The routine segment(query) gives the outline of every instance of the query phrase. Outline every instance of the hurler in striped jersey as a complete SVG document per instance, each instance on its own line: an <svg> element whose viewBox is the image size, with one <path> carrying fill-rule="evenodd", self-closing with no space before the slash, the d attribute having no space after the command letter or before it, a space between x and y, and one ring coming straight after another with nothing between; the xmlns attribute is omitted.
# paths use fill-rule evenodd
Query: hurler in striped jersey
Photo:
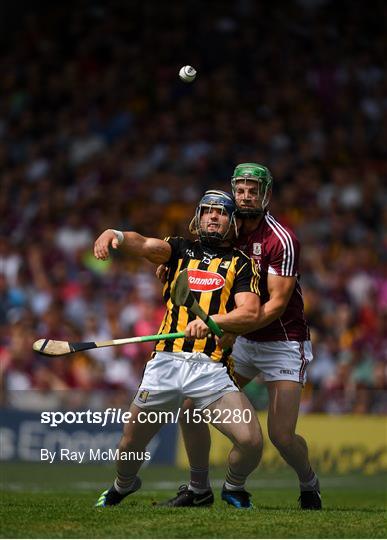
<svg viewBox="0 0 387 540"><path fill-rule="evenodd" d="M202 310L226 332L239 333L254 329L259 319L258 271L252 260L232 245L237 231L235 203L231 194L212 190L206 192L200 201L189 230L198 237L197 241L176 237L163 240L145 237L133 231L125 232L107 229L97 238L94 248L95 258L105 260L109 257L109 247L117 248L122 242L132 256L142 257L155 264L168 264L169 271L163 292L166 309L159 333L185 331L185 338L158 341L151 359L147 364L137 393L129 408L130 420L124 427L119 447L120 452L143 456L147 445L160 428L166 417L155 413L178 413L185 398L191 398L196 409L194 416L203 416L232 441L233 445L229 455L229 467L222 493L222 500L239 508L251 508L250 494L243 488L246 479L259 463L262 449L262 438L259 423L247 398L235 384L229 350L223 350L205 323L185 306L173 301L173 291L181 271L187 272L193 296ZM120 458L116 461L117 475L112 487L101 494L95 506L102 507L118 505L126 496L140 489L141 481L137 475L143 459L135 457L130 461ZM193 494L183 485L179 492L181 506L210 505L214 500L212 491L205 488Z"/></svg>
<svg viewBox="0 0 387 540"><path fill-rule="evenodd" d="M321 501L319 481L309 462L307 445L304 439L295 432L302 388L306 378L306 367L313 357L309 329L305 319L302 295L299 279L299 266L300 244L293 232L274 218L268 211L273 182L270 171L264 166L254 163L246 163L236 166L231 183L239 217L242 221L241 233L235 245L255 260L260 274L259 288L261 299L261 311L256 330L236 338L232 354L235 365L235 372L238 383L243 387L260 372L267 385L269 398L268 421L269 437L283 458L297 473L300 484L300 505L302 509L321 509ZM207 426L203 424L189 424L180 422L191 467L190 490L209 488L208 473L208 461L210 438ZM230 346L234 340L229 333L222 338L223 346ZM180 506L177 497L169 502L173 506Z"/></svg>

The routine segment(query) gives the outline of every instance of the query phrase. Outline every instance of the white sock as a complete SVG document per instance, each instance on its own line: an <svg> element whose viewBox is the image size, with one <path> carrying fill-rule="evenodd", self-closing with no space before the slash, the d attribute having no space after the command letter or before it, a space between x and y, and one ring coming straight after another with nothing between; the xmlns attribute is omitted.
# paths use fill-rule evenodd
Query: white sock
<svg viewBox="0 0 387 540"><path fill-rule="evenodd" d="M210 486L207 486L209 487L202 489L204 488L198 488L194 486L193 487L191 483L189 483L188 488L196 494L201 494L205 493L210 490Z"/></svg>
<svg viewBox="0 0 387 540"><path fill-rule="evenodd" d="M300 490L303 491L320 491L320 487L318 478L316 474L315 473L313 477L310 481L306 482L300 482Z"/></svg>
<svg viewBox="0 0 387 540"><path fill-rule="evenodd" d="M127 493L132 490L136 478L134 475L133 481L126 487L125 488L118 486L117 482L117 478L114 482L114 487L116 491L122 495L126 494Z"/></svg>
<svg viewBox="0 0 387 540"><path fill-rule="evenodd" d="M224 484L225 489L228 491L241 491L245 490L245 485L235 485L231 484L226 481Z"/></svg>

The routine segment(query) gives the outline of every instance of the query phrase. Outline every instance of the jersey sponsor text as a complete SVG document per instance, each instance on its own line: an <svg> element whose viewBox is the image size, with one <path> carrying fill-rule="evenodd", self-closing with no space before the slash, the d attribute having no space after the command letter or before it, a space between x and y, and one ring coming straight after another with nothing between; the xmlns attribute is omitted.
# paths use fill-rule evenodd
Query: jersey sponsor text
<svg viewBox="0 0 387 540"><path fill-rule="evenodd" d="M196 269L188 269L188 279L191 291L200 292L214 291L219 289L223 287L225 283L224 277L217 273Z"/></svg>

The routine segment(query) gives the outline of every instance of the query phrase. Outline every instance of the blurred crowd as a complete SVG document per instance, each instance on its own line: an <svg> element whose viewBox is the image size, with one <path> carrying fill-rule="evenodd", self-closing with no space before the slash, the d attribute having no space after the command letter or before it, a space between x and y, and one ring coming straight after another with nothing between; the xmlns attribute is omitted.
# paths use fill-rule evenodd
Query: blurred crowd
<svg viewBox="0 0 387 540"><path fill-rule="evenodd" d="M44 10L24 14L16 31L1 36L0 155L1 184L0 199L0 352L3 404L41 408L42 402L55 405L61 394L83 392L90 396L103 389L114 403L126 402L136 389L153 344L131 345L48 359L31 352L32 341L42 337L75 341L92 341L156 333L162 316L161 289L153 266L128 257L122 249L104 263L93 259L93 241L106 228L133 230L149 236L185 235L197 201L209 186L230 190L230 178L237 162L255 161L267 165L275 176L271 213L294 229L302 244L301 280L307 317L312 329L315 359L310 368L302 406L305 411L340 413L387 413L387 316L386 235L387 136L386 3L375 0L372 9L362 1L295 0L287 2L207 2L203 0L162 2L85 2L46 5ZM199 72L194 84L184 84L177 75L181 65L192 64ZM259 409L266 404L259 379L247 390Z"/></svg>

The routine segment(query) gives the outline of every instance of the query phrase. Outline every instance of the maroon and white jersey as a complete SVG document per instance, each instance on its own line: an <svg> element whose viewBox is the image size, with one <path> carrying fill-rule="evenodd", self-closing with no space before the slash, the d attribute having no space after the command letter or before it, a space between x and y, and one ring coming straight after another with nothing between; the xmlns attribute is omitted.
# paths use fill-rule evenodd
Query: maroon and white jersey
<svg viewBox="0 0 387 540"><path fill-rule="evenodd" d="M280 276L297 276L295 287L286 309L282 316L267 326L244 336L248 339L261 342L276 341L304 341L310 339L310 332L304 316L304 305L299 280L299 266L300 244L293 232L287 227L281 224L267 211L256 230L246 235L241 234L237 242L237 247L247 255L254 259L258 267L260 275L259 287L262 305L269 300L267 284L268 273Z"/></svg>

